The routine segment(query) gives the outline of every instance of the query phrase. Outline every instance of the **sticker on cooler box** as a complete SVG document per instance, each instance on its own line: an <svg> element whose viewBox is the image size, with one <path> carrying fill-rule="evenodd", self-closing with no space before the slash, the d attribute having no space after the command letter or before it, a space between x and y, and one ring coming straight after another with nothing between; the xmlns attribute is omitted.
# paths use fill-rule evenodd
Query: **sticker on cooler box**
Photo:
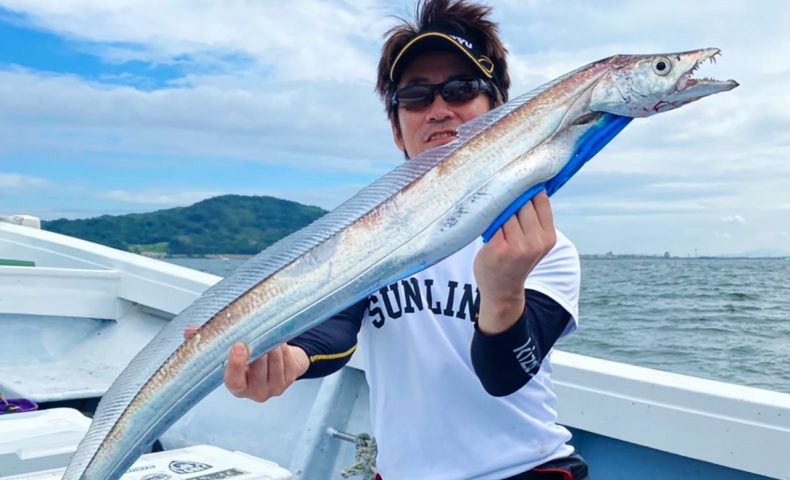
<svg viewBox="0 0 790 480"><path fill-rule="evenodd" d="M212 468L212 466L204 463L191 461L172 461L169 465L169 469L173 472L180 475L196 473L207 470Z"/></svg>
<svg viewBox="0 0 790 480"><path fill-rule="evenodd" d="M154 465L141 465L143 466L139 466L131 468L125 473L130 473L141 472L139 471L150 470L156 468Z"/></svg>
<svg viewBox="0 0 790 480"><path fill-rule="evenodd" d="M191 477L190 480L217 480L229 478L244 475L249 473L235 468L225 470L221 471L200 476L196 477Z"/></svg>
<svg viewBox="0 0 790 480"><path fill-rule="evenodd" d="M154 473L145 476L140 479L143 480L169 480L173 478L171 475L164 473Z"/></svg>

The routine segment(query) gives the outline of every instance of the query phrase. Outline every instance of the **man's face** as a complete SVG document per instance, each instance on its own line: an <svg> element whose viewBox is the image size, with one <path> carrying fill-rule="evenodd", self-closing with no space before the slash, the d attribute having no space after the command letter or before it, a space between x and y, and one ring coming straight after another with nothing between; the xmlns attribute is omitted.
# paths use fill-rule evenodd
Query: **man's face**
<svg viewBox="0 0 790 480"><path fill-rule="evenodd" d="M398 107L398 119L401 129L400 136L394 124L392 130L394 140L399 149L406 152L411 159L428 149L454 141L458 126L490 110L490 99L486 94L482 93L472 100L462 103L447 103L437 92L432 104L420 109L410 110ZM472 66L456 54L441 51L422 54L413 60L404 71L397 86L398 89L411 84L438 84L453 78L466 78L479 76Z"/></svg>

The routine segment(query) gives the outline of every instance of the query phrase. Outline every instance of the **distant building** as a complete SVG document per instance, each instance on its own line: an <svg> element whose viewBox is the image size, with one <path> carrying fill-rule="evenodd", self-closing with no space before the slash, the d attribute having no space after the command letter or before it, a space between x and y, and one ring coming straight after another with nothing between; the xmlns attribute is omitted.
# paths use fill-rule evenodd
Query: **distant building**
<svg viewBox="0 0 790 480"><path fill-rule="evenodd" d="M669 251L665 251L663 256L664 256L665 259L667 259L671 258L670 252Z"/></svg>

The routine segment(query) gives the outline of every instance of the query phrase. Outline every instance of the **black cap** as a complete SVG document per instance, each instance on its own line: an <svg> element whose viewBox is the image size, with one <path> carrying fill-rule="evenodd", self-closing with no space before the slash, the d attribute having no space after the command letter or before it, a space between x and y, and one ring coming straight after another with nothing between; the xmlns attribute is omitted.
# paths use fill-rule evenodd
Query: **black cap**
<svg viewBox="0 0 790 480"><path fill-rule="evenodd" d="M482 73L484 78L492 80L497 89L501 91L501 86L494 63L479 47L467 39L459 35L440 31L428 31L418 35L404 46L398 53L392 63L389 75L391 82L396 83L405 68L416 55L430 51L441 50L461 52L461 56L469 61Z"/></svg>

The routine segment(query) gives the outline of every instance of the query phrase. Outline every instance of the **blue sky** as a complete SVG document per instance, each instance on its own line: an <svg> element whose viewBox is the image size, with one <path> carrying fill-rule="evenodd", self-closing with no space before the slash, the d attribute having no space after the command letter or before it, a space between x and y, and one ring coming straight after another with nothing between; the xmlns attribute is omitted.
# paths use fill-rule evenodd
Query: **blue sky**
<svg viewBox="0 0 790 480"><path fill-rule="evenodd" d="M187 204L226 193L270 195L331 208L398 164L402 158L392 143L383 110L373 91L381 35L393 24L392 15L408 16L412 3L373 0L219 1L0 0L0 214L28 213L47 219L149 211ZM670 52L716 45L724 51L716 66L705 66L701 75L737 79L742 87L668 113L635 121L553 198L557 226L584 252L732 254L761 249L790 251L790 41L790 11L784 2L706 1L567 2L502 0L490 2L509 51L514 96L581 65L612 54Z"/></svg>

